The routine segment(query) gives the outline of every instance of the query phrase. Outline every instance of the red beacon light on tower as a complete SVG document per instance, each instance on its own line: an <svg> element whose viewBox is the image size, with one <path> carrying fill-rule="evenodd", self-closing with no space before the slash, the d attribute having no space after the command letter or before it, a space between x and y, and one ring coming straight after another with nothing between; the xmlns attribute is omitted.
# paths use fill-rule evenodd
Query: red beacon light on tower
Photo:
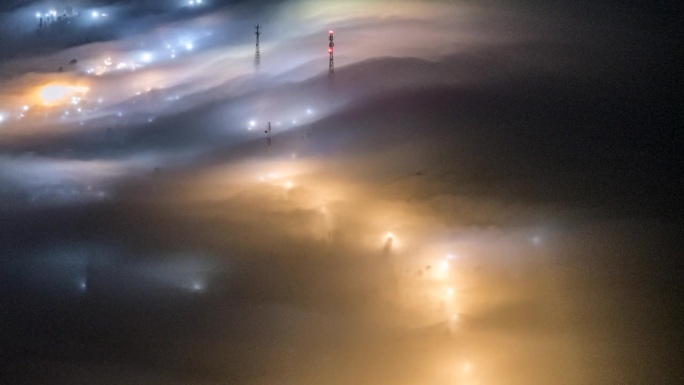
<svg viewBox="0 0 684 385"><path fill-rule="evenodd" d="M329 46L328 50L329 56L329 72L331 75L334 71L334 60L333 56L334 42L333 43L334 35L333 37L334 32L333 30L329 30Z"/></svg>

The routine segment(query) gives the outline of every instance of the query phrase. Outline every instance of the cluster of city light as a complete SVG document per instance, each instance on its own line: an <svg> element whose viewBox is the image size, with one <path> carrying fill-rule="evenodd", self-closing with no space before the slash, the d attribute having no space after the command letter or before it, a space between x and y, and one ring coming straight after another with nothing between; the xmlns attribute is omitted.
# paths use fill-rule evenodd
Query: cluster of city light
<svg viewBox="0 0 684 385"><path fill-rule="evenodd" d="M97 10L95 10L91 12L91 17L94 19L98 19L101 17L105 18L109 16L108 15L107 13L98 12Z"/></svg>
<svg viewBox="0 0 684 385"><path fill-rule="evenodd" d="M57 11L53 9L53 10L48 11L43 13L39 12L36 13L36 18L41 19L39 18L46 17L56 17L57 15Z"/></svg>
<svg viewBox="0 0 684 385"><path fill-rule="evenodd" d="M294 126L303 121L305 122L310 121L306 118L311 118L314 114L314 110L311 108L306 108L304 111L303 117L298 120L299 116L298 114L293 118L284 121L289 122ZM246 126L247 130L250 131L254 129L257 125L263 123L259 123L254 119L248 119ZM277 119L272 121L272 126L277 127L282 127L282 120Z"/></svg>
<svg viewBox="0 0 684 385"><path fill-rule="evenodd" d="M74 13L66 10L58 12L57 10L53 9L43 12L36 12L35 16L37 19L44 18L52 18L54 19L58 17L58 15L62 15L64 17L71 17L78 16L78 13ZM106 18L110 16L106 13L96 10L90 11L90 18L94 19Z"/></svg>
<svg viewBox="0 0 684 385"><path fill-rule="evenodd" d="M42 87L39 92L39 96L43 104L47 106L61 104L65 103L68 99L73 104L77 104L81 101L81 97L89 91L89 88L85 86L76 86L60 84L49 84Z"/></svg>

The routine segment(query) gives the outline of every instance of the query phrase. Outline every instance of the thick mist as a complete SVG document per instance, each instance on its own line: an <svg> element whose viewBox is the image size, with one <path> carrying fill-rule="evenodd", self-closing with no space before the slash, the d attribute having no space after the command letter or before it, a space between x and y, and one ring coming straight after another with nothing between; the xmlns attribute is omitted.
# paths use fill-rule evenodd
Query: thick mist
<svg viewBox="0 0 684 385"><path fill-rule="evenodd" d="M614 5L401 1L302 1L218 3L194 2L33 3L3 7L0 86L0 383L14 384L602 384L681 383L682 304L678 297L682 264L680 114L672 107L678 79L669 61L675 52L666 17L654 25L658 12ZM328 72L328 35L335 36L335 73ZM39 15L68 12L70 16L41 25ZM259 60L255 58L254 25L261 24Z"/></svg>

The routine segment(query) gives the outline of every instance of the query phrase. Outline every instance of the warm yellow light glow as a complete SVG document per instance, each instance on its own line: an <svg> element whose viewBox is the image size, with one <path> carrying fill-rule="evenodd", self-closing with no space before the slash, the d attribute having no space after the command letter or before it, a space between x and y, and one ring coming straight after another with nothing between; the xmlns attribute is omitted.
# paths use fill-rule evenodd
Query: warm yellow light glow
<svg viewBox="0 0 684 385"><path fill-rule="evenodd" d="M88 91L88 87L80 86L70 86L58 84L50 84L41 88L39 92L39 96L44 105L53 105L60 104L71 98L74 94L84 94Z"/></svg>

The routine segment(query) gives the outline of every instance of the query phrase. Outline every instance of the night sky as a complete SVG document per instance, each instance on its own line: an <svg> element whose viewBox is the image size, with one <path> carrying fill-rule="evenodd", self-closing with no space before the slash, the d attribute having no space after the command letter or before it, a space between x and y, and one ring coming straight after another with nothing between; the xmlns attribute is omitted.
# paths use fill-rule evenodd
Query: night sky
<svg viewBox="0 0 684 385"><path fill-rule="evenodd" d="M0 2L0 384L123 384L500 385L682 384L684 348L684 183L682 85L682 36L675 4L607 1L223 1L214 0L4 2ZM334 72L329 69L329 36L334 36ZM258 58L255 44L257 23L261 29Z"/></svg>

